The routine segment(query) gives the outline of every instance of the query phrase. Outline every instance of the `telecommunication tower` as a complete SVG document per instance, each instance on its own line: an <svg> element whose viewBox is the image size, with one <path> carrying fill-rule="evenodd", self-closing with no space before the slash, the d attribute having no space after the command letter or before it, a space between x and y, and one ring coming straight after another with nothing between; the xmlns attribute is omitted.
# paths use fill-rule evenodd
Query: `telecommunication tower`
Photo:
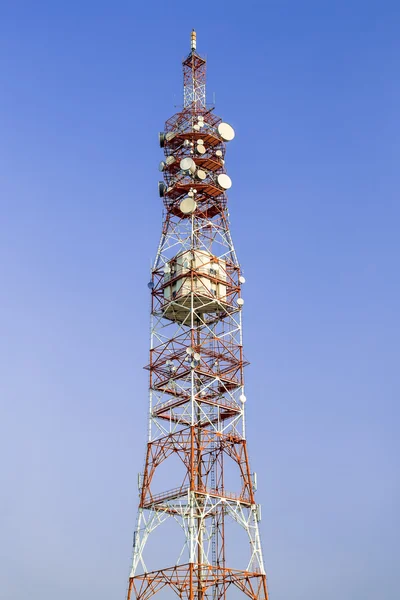
<svg viewBox="0 0 400 600"><path fill-rule="evenodd" d="M139 503L137 524L134 536L132 566L128 585L127 600L148 600L159 591L164 599L176 595L183 600L215 600L235 598L241 593L254 600L269 600L259 532L261 510L255 501L256 475L250 471L245 431L245 401L243 371L246 362L243 355L241 322L243 303L241 289L244 281L230 234L227 207L227 191L231 186L231 180L224 170L226 143L234 139L235 131L206 105L206 61L196 52L196 32L191 33L191 52L183 62L184 103L182 110L167 120L159 141L165 156L159 167L165 180L159 183L159 193L164 203L164 218L161 237L149 284L151 295L151 344L148 368L150 396L148 436L144 470L139 476ZM170 542L181 537L180 554L172 555L165 541L155 553L146 554L152 537L169 520L177 526ZM245 563L237 566L235 562L243 547L229 547L226 531L229 525L245 533ZM164 467L164 478L156 485L158 471ZM157 558L159 566L149 568L148 561ZM174 471L177 460L181 468L180 475Z"/></svg>

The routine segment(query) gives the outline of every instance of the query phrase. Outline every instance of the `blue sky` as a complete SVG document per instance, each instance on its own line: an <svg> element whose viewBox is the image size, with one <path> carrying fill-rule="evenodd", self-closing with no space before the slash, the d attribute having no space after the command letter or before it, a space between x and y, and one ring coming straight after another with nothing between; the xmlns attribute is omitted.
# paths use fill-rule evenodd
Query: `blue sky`
<svg viewBox="0 0 400 600"><path fill-rule="evenodd" d="M0 8L0 331L0 448L2 457L0 575L5 600L70 600L124 598L136 515L136 480L143 465L147 408L147 364L149 299L147 285L150 260L156 251L161 224L161 203L157 193L159 152L157 133L182 99L181 61L189 49L190 29L198 29L198 50L208 58L208 99L215 92L216 112L235 127L236 139L229 145L226 166L234 184L229 195L232 233L245 276L245 352L251 364L247 371L248 438L253 468L258 472L258 499L263 505L262 537L272 600L394 599L398 589L399 551L399 254L399 50L400 4L388 1L330 1L221 2L211 3L95 1L42 2L4 1Z"/></svg>

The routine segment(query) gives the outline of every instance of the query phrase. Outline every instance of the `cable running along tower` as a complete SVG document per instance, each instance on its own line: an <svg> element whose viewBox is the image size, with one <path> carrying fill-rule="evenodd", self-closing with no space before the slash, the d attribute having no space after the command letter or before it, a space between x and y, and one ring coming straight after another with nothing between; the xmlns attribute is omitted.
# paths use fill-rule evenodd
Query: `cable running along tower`
<svg viewBox="0 0 400 600"><path fill-rule="evenodd" d="M234 138L234 129L218 117L206 104L206 62L196 51L196 35L193 30L191 37L191 52L183 62L184 108L165 122L165 131L158 136L166 157L159 165L165 179L158 185L165 211L161 237L149 285L151 292L151 347L148 367L150 395L148 438L144 469L139 476L139 504L137 525L134 535L132 567L128 585L127 600L148 600L160 591L163 599L177 596L183 600L217 600L244 595L254 600L268 600L266 581L259 531L260 507L255 501L256 476L250 471L245 432L245 406L241 317L243 304L241 289L244 283L230 234L227 207L227 191L232 185L224 167L226 143ZM167 526L167 534L155 548L150 541ZM236 530L241 531L243 542L237 536ZM178 543L179 550L175 554L173 546Z"/></svg>

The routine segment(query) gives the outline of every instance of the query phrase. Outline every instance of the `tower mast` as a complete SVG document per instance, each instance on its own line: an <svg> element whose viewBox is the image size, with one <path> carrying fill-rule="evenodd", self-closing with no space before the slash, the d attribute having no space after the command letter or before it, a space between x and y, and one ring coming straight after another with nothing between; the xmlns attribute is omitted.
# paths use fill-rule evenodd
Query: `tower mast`
<svg viewBox="0 0 400 600"><path fill-rule="evenodd" d="M206 107L206 61L197 52L196 32L191 32L191 51L183 63L184 104L182 110L167 120L159 139L165 155L160 165L165 180L159 182L159 194L163 201L165 212L161 236L149 284L151 295L151 337L149 370L149 428L144 471L139 477L139 506L127 600L148 600L159 591L169 589L185 600L221 600L233 594L234 587L253 600L268 600L266 580L259 532L260 508L255 501L255 476L250 470L245 431L244 359L242 341L242 287L244 281L230 235L227 208L227 193L232 181L225 171L225 145L234 138L234 129ZM173 520L177 526L176 534L182 536L182 550L178 557L167 554L159 566L146 566L153 558L148 550L149 542L158 532L162 535L164 522ZM227 521L246 533L249 550L245 565L235 565L235 550L228 564L225 540ZM164 464L170 467L167 478L172 484L157 490L157 475ZM180 479L172 465L177 456L185 469ZM236 479L234 486L225 476L228 467Z"/></svg>

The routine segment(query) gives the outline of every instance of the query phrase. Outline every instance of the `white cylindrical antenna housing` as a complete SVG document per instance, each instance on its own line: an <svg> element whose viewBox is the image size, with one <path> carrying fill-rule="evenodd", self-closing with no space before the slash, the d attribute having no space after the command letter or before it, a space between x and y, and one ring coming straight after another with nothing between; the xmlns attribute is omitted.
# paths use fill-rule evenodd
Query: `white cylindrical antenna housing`
<svg viewBox="0 0 400 600"><path fill-rule="evenodd" d="M191 33L191 50L196 50L196 33L194 29L193 29Z"/></svg>

